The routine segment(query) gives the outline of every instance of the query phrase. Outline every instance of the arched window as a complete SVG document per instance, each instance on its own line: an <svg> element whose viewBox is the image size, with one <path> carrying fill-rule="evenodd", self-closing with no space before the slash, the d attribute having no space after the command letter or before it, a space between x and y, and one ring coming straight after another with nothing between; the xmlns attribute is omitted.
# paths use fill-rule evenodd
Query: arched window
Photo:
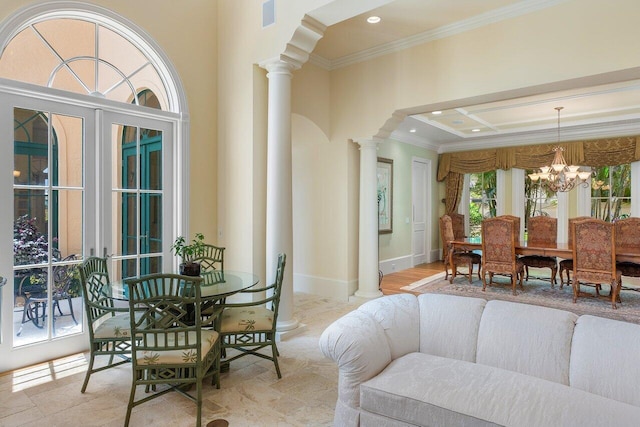
<svg viewBox="0 0 640 427"><path fill-rule="evenodd" d="M50 17L26 24L11 40L5 49L0 60L0 77L26 82L77 93L86 94L117 101L138 103L139 98L136 94L148 88L156 95L157 105L153 108L168 109L167 91L158 71L147 56L129 39L125 38L115 30L96 20Z"/></svg>

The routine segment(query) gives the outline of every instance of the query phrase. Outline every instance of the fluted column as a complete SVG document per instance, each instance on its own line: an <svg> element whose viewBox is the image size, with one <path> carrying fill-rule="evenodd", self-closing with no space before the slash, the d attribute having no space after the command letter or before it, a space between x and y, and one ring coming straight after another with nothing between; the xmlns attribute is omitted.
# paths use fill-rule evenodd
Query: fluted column
<svg viewBox="0 0 640 427"><path fill-rule="evenodd" d="M277 331L288 331L298 327L298 322L293 316L294 307L293 298L293 234L292 211L292 151L291 128L291 82L293 65L281 60L276 60L262 65L267 69L268 87L268 125L267 148L267 182L266 215L266 254L267 284L275 282L277 257L278 253L284 252L287 257L277 323Z"/></svg>
<svg viewBox="0 0 640 427"><path fill-rule="evenodd" d="M374 140L362 140L356 141L360 146L360 177L359 218L359 264L358 268L359 274L358 289L354 296L365 298L376 298L382 295L379 289L378 240L378 214L377 191L377 149L378 143Z"/></svg>

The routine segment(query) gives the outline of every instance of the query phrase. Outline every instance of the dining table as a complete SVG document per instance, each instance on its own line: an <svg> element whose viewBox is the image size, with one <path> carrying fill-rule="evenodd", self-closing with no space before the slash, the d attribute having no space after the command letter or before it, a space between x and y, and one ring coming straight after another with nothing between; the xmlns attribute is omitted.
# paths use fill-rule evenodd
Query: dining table
<svg viewBox="0 0 640 427"><path fill-rule="evenodd" d="M567 243L563 243L547 244L537 243L533 245L526 241L521 241L516 244L515 251L517 255L530 255L553 256L565 259L569 259L573 257L573 248ZM616 247L616 262L629 262L640 263L640 245ZM460 250L471 251L482 250L482 243L480 238L465 238L465 239L451 241L450 251ZM454 268L452 257L449 257L451 268Z"/></svg>

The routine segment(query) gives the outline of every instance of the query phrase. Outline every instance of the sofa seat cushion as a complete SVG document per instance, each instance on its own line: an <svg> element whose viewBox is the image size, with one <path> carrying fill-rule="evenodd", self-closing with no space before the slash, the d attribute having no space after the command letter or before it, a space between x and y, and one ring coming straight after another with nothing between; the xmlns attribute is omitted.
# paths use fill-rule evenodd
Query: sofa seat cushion
<svg viewBox="0 0 640 427"><path fill-rule="evenodd" d="M363 411L395 420L398 425L406 424L419 426L434 425L454 425L559 426L637 426L640 419L640 408L599 396L561 384L490 366L419 353L411 353L393 361L377 376L360 385L360 406Z"/></svg>

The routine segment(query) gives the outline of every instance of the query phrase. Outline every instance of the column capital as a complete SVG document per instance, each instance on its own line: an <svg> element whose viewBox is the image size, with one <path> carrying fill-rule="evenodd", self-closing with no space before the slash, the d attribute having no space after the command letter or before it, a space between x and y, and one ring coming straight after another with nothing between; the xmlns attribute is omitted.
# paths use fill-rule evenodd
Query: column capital
<svg viewBox="0 0 640 427"><path fill-rule="evenodd" d="M359 138L357 139L353 139L352 141L357 144L359 145L361 150L367 148L373 148L377 149L378 146L383 140L379 138L371 138L367 139L363 138Z"/></svg>
<svg viewBox="0 0 640 427"><path fill-rule="evenodd" d="M273 58L259 63L260 67L265 69L268 71L267 78L271 74L276 74L292 76L292 71L298 68L293 64L279 58Z"/></svg>

